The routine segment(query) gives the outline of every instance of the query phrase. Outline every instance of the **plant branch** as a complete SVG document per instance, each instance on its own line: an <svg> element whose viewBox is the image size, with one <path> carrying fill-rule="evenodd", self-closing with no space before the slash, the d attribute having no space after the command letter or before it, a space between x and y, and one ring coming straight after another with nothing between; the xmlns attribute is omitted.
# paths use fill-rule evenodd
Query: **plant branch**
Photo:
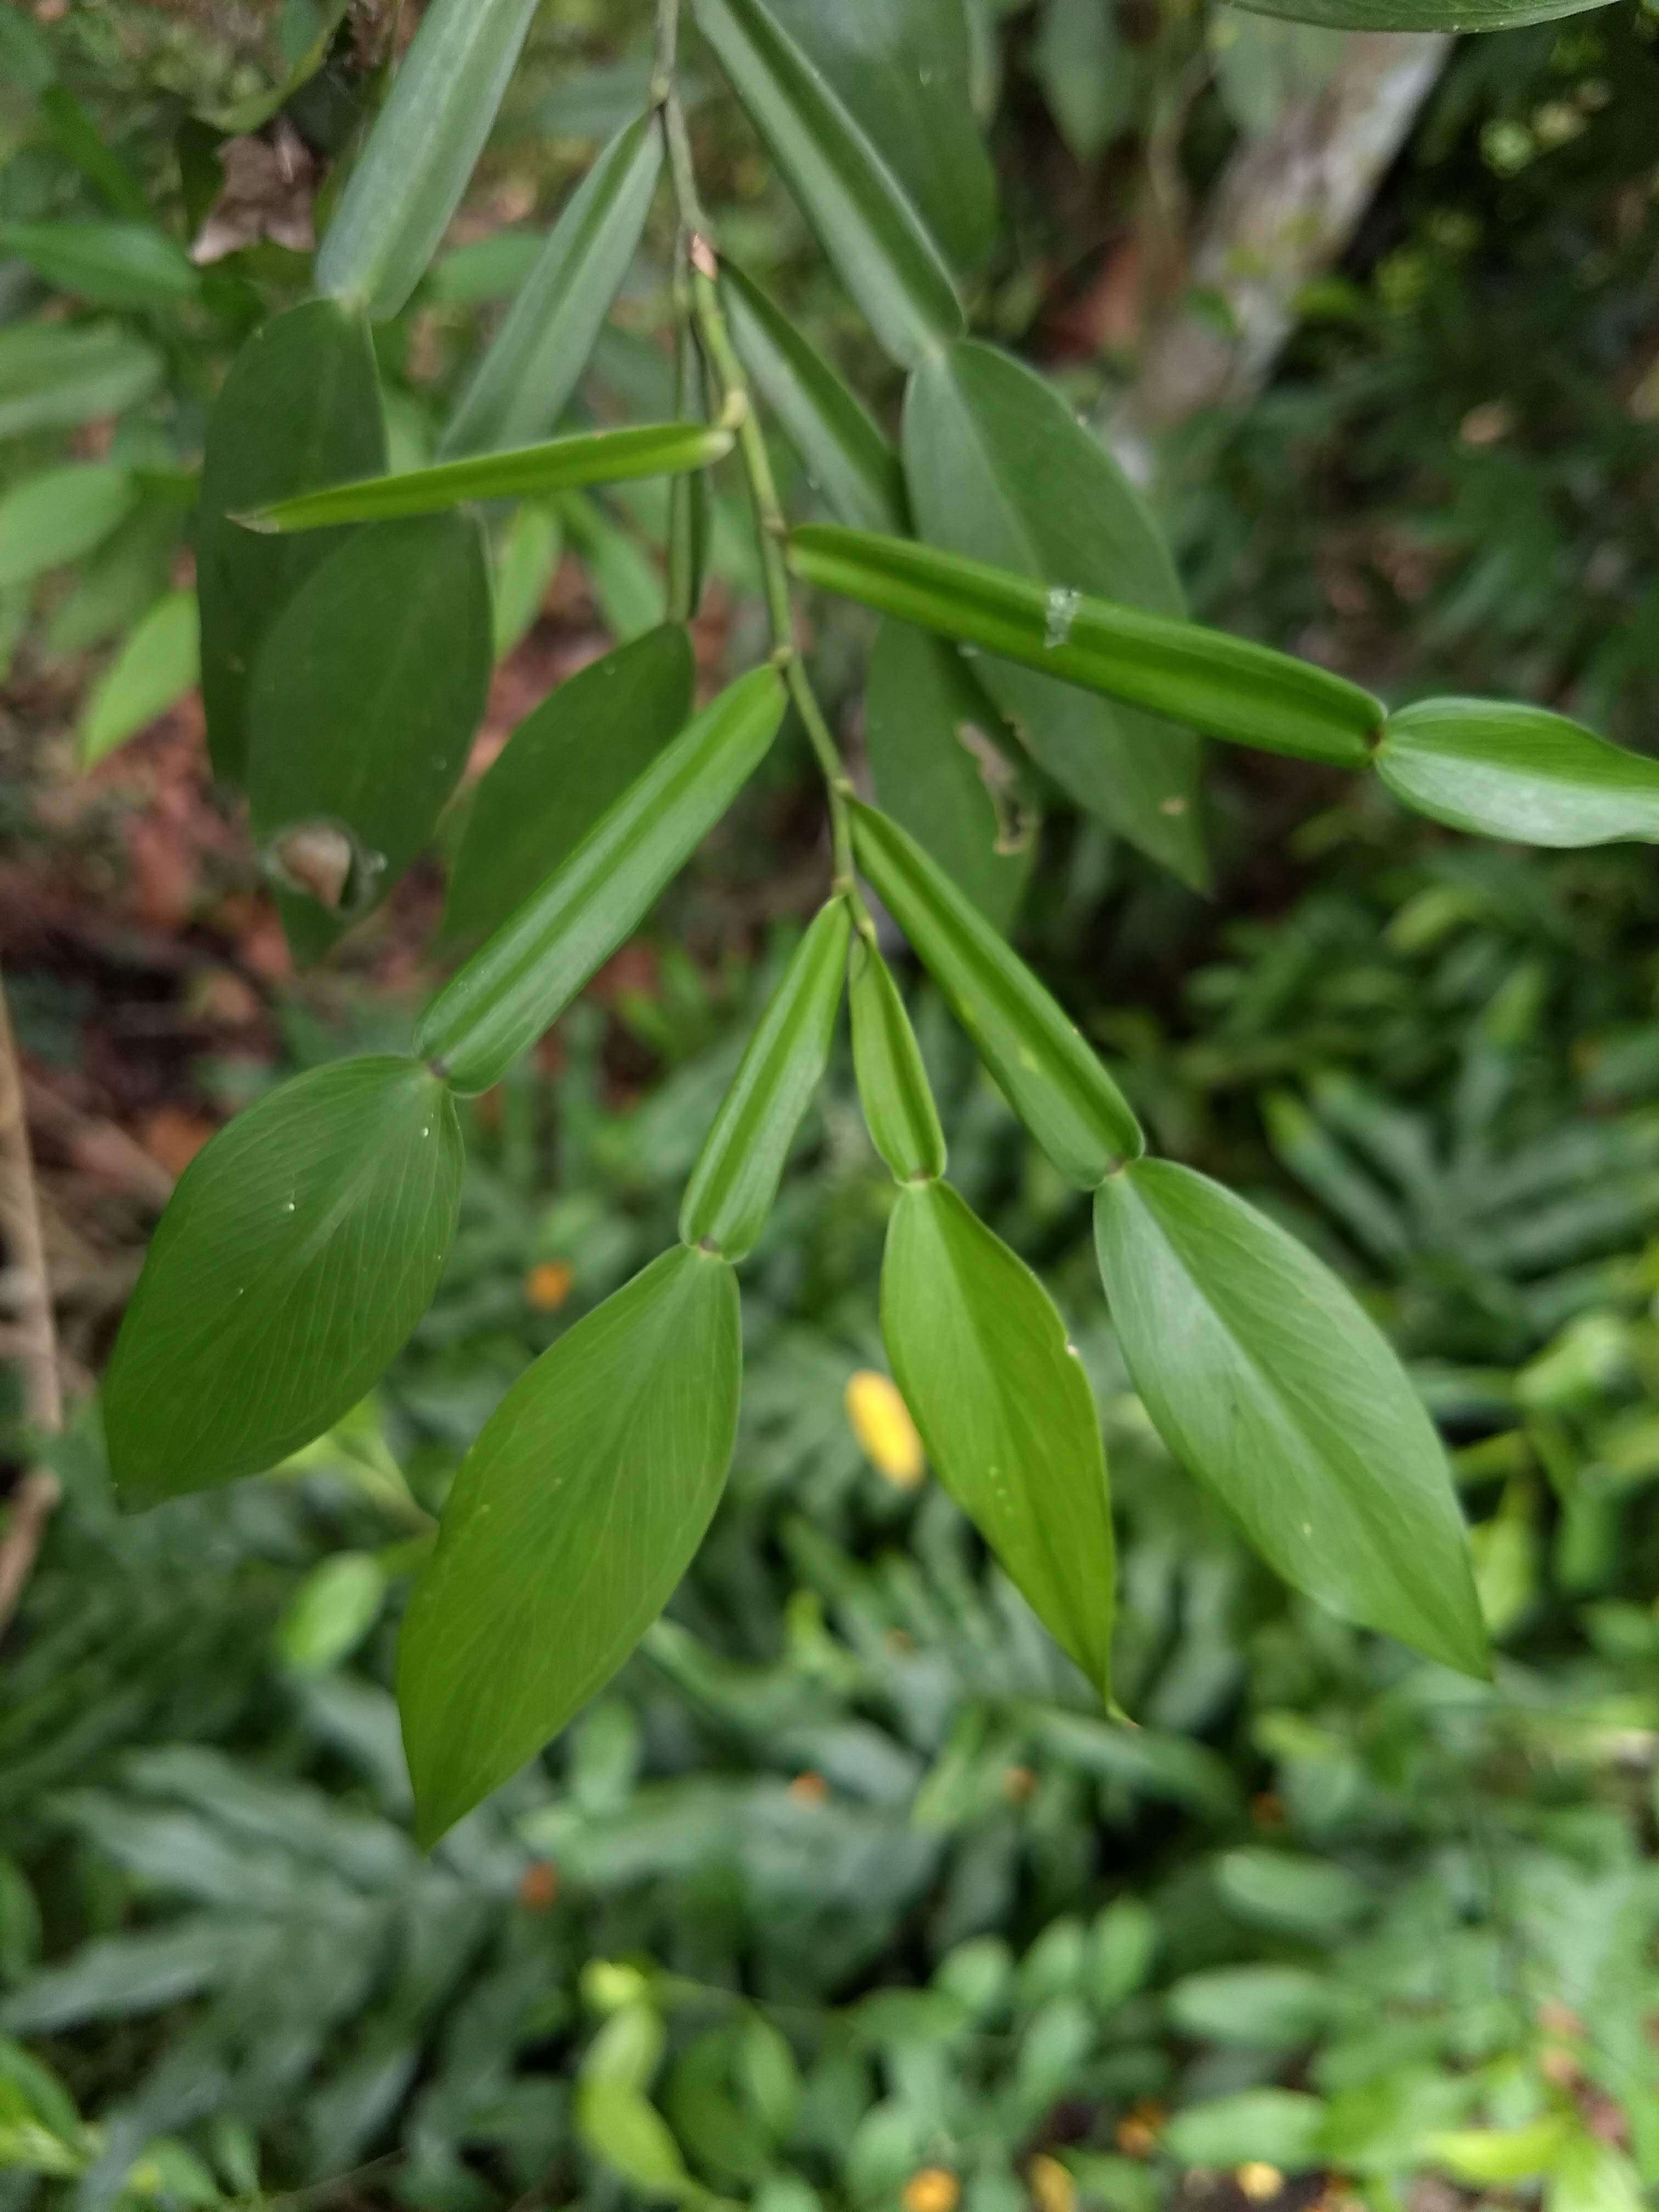
<svg viewBox="0 0 1659 2212"><path fill-rule="evenodd" d="M62 1429L64 1411L55 1322L27 1121L21 1074L3 986L0 984L0 1205L16 1288L17 1357L22 1371L26 1418L33 1430L48 1435ZM0 1636L3 1635L16 1609L62 1492L58 1479L49 1469L35 1467L24 1474L13 1496L5 1534L0 1540Z"/></svg>

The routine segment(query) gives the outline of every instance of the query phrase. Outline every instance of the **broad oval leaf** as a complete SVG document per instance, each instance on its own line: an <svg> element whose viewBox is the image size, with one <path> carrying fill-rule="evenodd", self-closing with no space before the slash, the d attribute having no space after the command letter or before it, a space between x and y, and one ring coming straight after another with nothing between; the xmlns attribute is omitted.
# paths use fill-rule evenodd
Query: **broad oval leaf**
<svg viewBox="0 0 1659 2212"><path fill-rule="evenodd" d="M455 864L444 921L447 933L464 936L496 927L563 862L608 810L684 726L692 714L695 664L689 637L681 625L665 624L592 664L556 690L515 732L477 788Z"/></svg>
<svg viewBox="0 0 1659 2212"><path fill-rule="evenodd" d="M852 807L857 862L943 992L1017 1114L1067 1180L1088 1189L1144 1150L1144 1137L1129 1106L1091 1048L1049 993L966 897L902 830L874 810L856 804Z"/></svg>
<svg viewBox="0 0 1659 2212"><path fill-rule="evenodd" d="M755 384L803 464L811 484L842 523L866 530L903 532L908 527L908 513L898 455L858 399L816 348L763 292L729 261L721 264L721 289L734 343Z"/></svg>
<svg viewBox="0 0 1659 2212"><path fill-rule="evenodd" d="M517 60L538 0L434 0L425 14L322 240L314 268L317 289L380 320L398 313L428 264L466 188Z"/></svg>
<svg viewBox="0 0 1659 2212"><path fill-rule="evenodd" d="M937 1179L945 1171L946 1150L937 1109L906 1009L889 968L875 946L861 936L854 948L849 991L854 1066L861 1105L872 1142L896 1179L902 1182Z"/></svg>
<svg viewBox="0 0 1659 2212"><path fill-rule="evenodd" d="M963 319L949 270L889 166L813 63L761 0L694 0L696 20L820 242L884 349L902 366L913 367L962 334Z"/></svg>
<svg viewBox="0 0 1659 2212"><path fill-rule="evenodd" d="M1504 30L1549 21L1607 4L1607 0L1238 0L1238 3L1256 12L1347 32L1439 32L1459 33Z"/></svg>
<svg viewBox="0 0 1659 2212"><path fill-rule="evenodd" d="M342 533L287 541L255 538L229 520L230 513L259 507L285 495L382 471L386 465L386 442L374 350L367 325L328 301L304 302L265 323L240 352L209 416L196 544L202 626L202 683L209 745L218 775L240 782L247 765L246 692L259 642L302 582L343 542Z"/></svg>
<svg viewBox="0 0 1659 2212"><path fill-rule="evenodd" d="M869 661L866 700L866 747L877 798L883 810L908 830L995 927L1006 931L1018 907L1036 856L1038 831L1036 810L1021 787L1018 744L994 703L948 643L906 624L886 622L878 632Z"/></svg>
<svg viewBox="0 0 1659 2212"><path fill-rule="evenodd" d="M0 439L48 429L74 428L104 416L119 414L149 397L163 380L164 362L154 348L114 325L65 327L53 324L25 324L0 330Z"/></svg>
<svg viewBox="0 0 1659 2212"><path fill-rule="evenodd" d="M1037 1279L975 1215L948 1184L909 1183L898 1197L890 1224L882 1279L882 1327L895 1376L915 1419L933 1468L1057 1642L1109 1701L1115 1574L1113 1531L1099 1421L1089 1384L1059 1315Z"/></svg>
<svg viewBox="0 0 1659 2212"><path fill-rule="evenodd" d="M1103 1185L1097 1200L1097 1243L1114 1321L1135 1387L1170 1451L1215 1492L1283 1578L1347 1618L1389 1634L1445 1664L1484 1677L1489 1663L1463 1526L1444 1453L1432 1425L1390 1347L1344 1285L1297 1240L1220 1186L1180 1165L1143 1159Z"/></svg>
<svg viewBox="0 0 1659 2212"><path fill-rule="evenodd" d="M875 536L831 526L808 526L792 532L790 560L797 574L817 586L1063 680L1194 725L1207 735L1341 767L1364 767L1385 716L1381 703L1346 679L1263 646L1224 633L1042 584L987 563L904 539Z"/></svg>
<svg viewBox="0 0 1659 2212"><path fill-rule="evenodd" d="M200 275L181 246L151 223L46 222L33 223L0 222L0 252L17 255L55 288L102 305L138 308L193 300L200 289Z"/></svg>
<svg viewBox="0 0 1659 2212"><path fill-rule="evenodd" d="M617 1669L665 1603L698 1547L721 1492L736 1432L741 1352L736 1276L727 1262L683 1246L665 1255L563 1336L514 1385L465 1460L444 1510L437 1547L416 1584L403 1627L398 1691L422 1843L428 1845L533 1755Z"/></svg>
<svg viewBox="0 0 1659 2212"><path fill-rule="evenodd" d="M545 495L591 484L629 480L702 468L731 451L734 438L725 429L687 422L580 434L513 450L474 455L393 475L383 475L282 500L236 517L249 532L269 533L302 532L339 524L404 518L443 512L465 503Z"/></svg>
<svg viewBox="0 0 1659 2212"><path fill-rule="evenodd" d="M787 697L776 672L763 667L732 685L681 733L605 813L568 860L463 968L426 1010L417 1030L416 1047L462 1092L488 1089L562 1011L583 984L635 926L758 765L781 726Z"/></svg>
<svg viewBox="0 0 1659 2212"><path fill-rule="evenodd" d="M143 1504L267 1469L329 1428L366 1395L408 1336L432 1297L454 1231L463 1162L463 1142L453 1104L429 1072L407 1059L352 1059L296 1078L236 1118L187 1167L155 1236L106 1376L102 1406L114 1480L128 1503Z"/></svg>
<svg viewBox="0 0 1659 2212"><path fill-rule="evenodd" d="M847 902L840 896L825 904L805 934L761 1018L708 1135L684 1194L679 1224L682 1239L737 1262L750 1252L766 1222L799 1125L822 1079L832 1041L846 973L850 924Z"/></svg>
<svg viewBox="0 0 1659 2212"><path fill-rule="evenodd" d="M92 693L79 731L82 764L90 766L157 720L194 689L199 678L199 622L195 594L184 590L166 595L143 617Z"/></svg>
<svg viewBox="0 0 1659 2212"><path fill-rule="evenodd" d="M933 543L1024 574L1065 596L1085 592L1175 618L1185 614L1184 598L1172 562L1151 514L1099 441L1080 426L1056 390L1020 362L986 344L962 343L916 374L906 396L903 433L904 468L918 532ZM1201 886L1207 876L1200 817L1200 750L1190 732L1077 691L1025 666L988 659L975 671L1014 723L1032 755L1075 800L1192 884Z"/></svg>
<svg viewBox="0 0 1659 2212"><path fill-rule="evenodd" d="M1463 831L1545 847L1575 848L1619 841L1659 842L1659 761L1615 745L1581 724L1534 706L1450 697L1423 702L1390 715L1374 761L1380 778L1393 793L1419 813Z"/></svg>
<svg viewBox="0 0 1659 2212"><path fill-rule="evenodd" d="M958 269L969 272L981 266L994 240L998 218L996 178L977 125L971 79L971 36L963 0L839 0L827 8L818 0L768 0L775 18L791 33L892 170L931 235Z"/></svg>
<svg viewBox="0 0 1659 2212"><path fill-rule="evenodd" d="M606 146L559 217L444 433L440 450L446 456L529 443L550 431L583 374L598 337L640 242L661 165L661 140L654 116L642 116L627 126Z"/></svg>
<svg viewBox="0 0 1659 2212"><path fill-rule="evenodd" d="M450 515L386 525L351 536L302 586L261 646L248 698L249 793L253 828L290 887L282 897L284 921L298 955L316 957L389 890L428 839L460 776L485 705L493 659L492 612L480 531L472 518ZM297 860L290 842L315 830L349 842L346 874L337 883Z"/></svg>
<svg viewBox="0 0 1659 2212"><path fill-rule="evenodd" d="M0 498L0 591L27 583L52 568L82 558L105 541L135 508L140 493L131 471L108 463L87 463L52 468L18 483Z"/></svg>

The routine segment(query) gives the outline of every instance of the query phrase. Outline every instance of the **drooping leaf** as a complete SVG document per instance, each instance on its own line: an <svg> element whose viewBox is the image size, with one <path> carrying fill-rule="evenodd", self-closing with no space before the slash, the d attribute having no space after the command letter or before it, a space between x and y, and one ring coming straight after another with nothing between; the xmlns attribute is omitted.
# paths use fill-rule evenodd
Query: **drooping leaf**
<svg viewBox="0 0 1659 2212"><path fill-rule="evenodd" d="M671 482L666 534L670 617L686 622L694 620L702 603L713 528L713 495L708 471L700 470L675 477ZM676 336L674 414L678 416L706 419L708 410L708 382L696 336L689 324L680 326Z"/></svg>
<svg viewBox="0 0 1659 2212"><path fill-rule="evenodd" d="M148 343L113 325L63 325L32 323L0 330L0 439L44 430L74 428L103 416L121 414L151 396L163 379L163 358Z"/></svg>
<svg viewBox="0 0 1659 2212"><path fill-rule="evenodd" d="M948 269L896 177L810 58L761 0L696 0L696 18L831 262L863 312L879 343L902 366L915 366L962 334L963 315Z"/></svg>
<svg viewBox="0 0 1659 2212"><path fill-rule="evenodd" d="M353 1059L295 1079L233 1121L187 1167L155 1237L105 1380L103 1409L114 1480L125 1499L138 1505L264 1470L326 1430L364 1395L404 1342L431 1297L454 1230L464 1149L456 1114L440 1082L411 1060Z"/></svg>
<svg viewBox="0 0 1659 2212"><path fill-rule="evenodd" d="M683 1240L737 1262L750 1252L766 1222L799 1125L823 1076L845 980L850 925L846 900L837 897L825 904L804 936L761 1018L708 1133L687 1187L678 1223Z"/></svg>
<svg viewBox="0 0 1659 2212"><path fill-rule="evenodd" d="M0 498L0 590L26 583L54 567L82 558L106 539L134 508L139 489L131 471L109 463L84 463L56 467L23 480Z"/></svg>
<svg viewBox="0 0 1659 2212"><path fill-rule="evenodd" d="M195 594L182 591L167 594L144 616L93 691L79 729L82 764L90 766L157 720L194 689L199 678L199 623Z"/></svg>
<svg viewBox="0 0 1659 2212"><path fill-rule="evenodd" d="M382 526L349 537L301 586L260 647L247 699L248 785L253 828L289 888L282 899L285 925L301 957L316 957L386 892L427 842L463 770L485 702L493 658L492 615L480 531L470 516L440 516ZM303 864L292 842L313 831L347 841L345 878L337 883Z"/></svg>
<svg viewBox="0 0 1659 2212"><path fill-rule="evenodd" d="M545 495L590 484L629 480L704 467L732 450L732 434L725 429L690 422L645 425L574 435L514 450L477 454L393 475L384 475L283 499L237 516L245 527L257 532L302 532L339 524L393 519L443 512L463 503Z"/></svg>
<svg viewBox="0 0 1659 2212"><path fill-rule="evenodd" d="M995 176L979 132L970 82L970 45L963 0L840 0L831 8L812 0L768 0L772 14L799 44L890 167L933 239L958 269L970 272L982 265L994 238L998 216Z"/></svg>
<svg viewBox="0 0 1659 2212"><path fill-rule="evenodd" d="M98 304L122 307L143 307L193 300L200 288L200 275L180 246L149 222L0 222L0 252L22 258L52 287Z"/></svg>
<svg viewBox="0 0 1659 2212"><path fill-rule="evenodd" d="M562 549L563 534L557 514L547 507L527 501L516 507L500 543L493 578L494 650L498 662L513 652L533 627L558 566Z"/></svg>
<svg viewBox="0 0 1659 2212"><path fill-rule="evenodd" d="M967 898L901 828L872 809L854 805L854 838L858 863L935 980L1014 1109L1067 1179L1089 1189L1145 1147L1134 1115L1103 1065L1050 994Z"/></svg>
<svg viewBox="0 0 1659 2212"><path fill-rule="evenodd" d="M685 726L692 711L695 663L684 627L670 623L596 661L557 688L517 730L477 787L454 868L444 921L448 934L465 935L496 927L565 860L592 828Z"/></svg>
<svg viewBox="0 0 1659 2212"><path fill-rule="evenodd" d="M200 511L197 525L198 587L201 607L203 691L210 748L216 774L235 782L244 775L247 759L246 691L259 642L300 586L343 541L340 533L286 540L253 536L228 517L297 491L384 470L387 450L374 351L366 324L327 301L307 301L270 319L245 344L215 403L208 422Z"/></svg>
<svg viewBox="0 0 1659 2212"><path fill-rule="evenodd" d="M718 1501L734 1445L741 1346L735 1273L727 1262L681 1245L656 1262L553 1345L511 1390L465 1460L445 1509L437 1547L417 1582L404 1625L398 1688L422 1843L429 1844L526 1761L614 1673L662 1608L696 1551Z"/></svg>
<svg viewBox="0 0 1659 2212"><path fill-rule="evenodd" d="M1555 19L1606 4L1606 0L1237 0L1255 11L1344 31L1474 33L1504 30Z"/></svg>
<svg viewBox="0 0 1659 2212"><path fill-rule="evenodd" d="M1347 768L1364 767L1385 714L1381 703L1341 677L1229 634L1044 586L1010 571L920 544L827 526L808 526L791 532L791 564L806 581L1074 684L1196 725L1207 735Z"/></svg>
<svg viewBox="0 0 1659 2212"><path fill-rule="evenodd" d="M1185 602L1171 561L1149 513L1098 440L1080 426L1054 387L1024 365L989 346L964 343L915 374L906 398L903 445L906 477L919 532L933 543L1024 574L1061 593L1085 593L1177 618ZM1032 754L1074 799L1191 883L1201 884L1206 873L1199 813L1200 755L1190 732L1088 696L1018 665L988 659L975 671L1010 716Z"/></svg>
<svg viewBox="0 0 1659 2212"><path fill-rule="evenodd" d="M781 726L786 696L776 672L762 667L728 688L634 781L561 866L462 969L428 1008L417 1030L416 1050L441 1064L448 1081L463 1092L488 1088L552 1021L638 921L757 766Z"/></svg>
<svg viewBox="0 0 1659 2212"><path fill-rule="evenodd" d="M1181 1165L1143 1159L1103 1183L1097 1199L1097 1243L1114 1320L1136 1389L1170 1451L1216 1492L1279 1574L1342 1615L1389 1634L1451 1667L1484 1675L1488 1662L1464 1531L1444 1453L1431 1422L1389 1346L1343 1285L1298 1242L1232 1194Z"/></svg>
<svg viewBox="0 0 1659 2212"><path fill-rule="evenodd" d="M902 824L998 929L1007 930L1018 907L1036 854L1038 826L1036 809L1020 788L1018 745L995 705L949 644L904 623L883 623L869 660L866 701L866 744L877 798L883 810Z"/></svg>
<svg viewBox="0 0 1659 2212"><path fill-rule="evenodd" d="M811 343L742 271L729 261L722 264L721 285L734 343L752 380L806 469L809 480L840 521L866 530L902 532L908 526L908 514L897 454L857 398Z"/></svg>
<svg viewBox="0 0 1659 2212"><path fill-rule="evenodd" d="M931 1464L1063 1650L1109 1699L1115 1571L1113 1533L1099 1422L1088 1382L1057 1311L1035 1276L974 1214L950 1186L939 1182L908 1183L896 1201L890 1224L882 1279L882 1327L894 1374L921 1432Z"/></svg>
<svg viewBox="0 0 1659 2212"><path fill-rule="evenodd" d="M495 340L477 368L440 443L445 457L526 444L550 432L584 372L599 334L639 245L661 164L661 141L654 116L641 116L608 144L562 211Z"/></svg>
<svg viewBox="0 0 1659 2212"><path fill-rule="evenodd" d="M428 264L467 185L518 58L538 0L435 0L427 10L321 241L314 270L318 290L380 321L398 313Z"/></svg>
<svg viewBox="0 0 1659 2212"><path fill-rule="evenodd" d="M1375 757L1377 773L1387 787L1415 811L1464 831L1544 847L1574 848L1619 841L1659 842L1659 760L1616 746L1581 724L1536 707L1474 699L1426 700L1389 716Z"/></svg>
<svg viewBox="0 0 1659 2212"><path fill-rule="evenodd" d="M872 1142L895 1177L900 1182L935 1179L945 1172L947 1154L937 1109L909 1020L891 973L877 949L861 937L853 949L849 994L855 1073L861 1105Z"/></svg>

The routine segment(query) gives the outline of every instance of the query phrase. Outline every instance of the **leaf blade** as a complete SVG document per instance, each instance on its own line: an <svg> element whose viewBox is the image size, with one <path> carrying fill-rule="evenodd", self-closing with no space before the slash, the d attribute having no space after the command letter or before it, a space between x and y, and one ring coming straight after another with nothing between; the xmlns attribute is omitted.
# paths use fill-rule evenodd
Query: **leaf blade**
<svg viewBox="0 0 1659 2212"><path fill-rule="evenodd" d="M854 950L849 993L855 1073L861 1104L872 1140L895 1178L901 1182L936 1179L945 1172L946 1149L936 1106L907 1012L892 975L877 948L861 936Z"/></svg>
<svg viewBox="0 0 1659 2212"><path fill-rule="evenodd" d="M119 654L98 683L88 703L79 732L81 764L89 767L150 725L195 688L200 676L199 622L195 596L187 591L167 594L151 609L127 638Z"/></svg>
<svg viewBox="0 0 1659 2212"><path fill-rule="evenodd" d="M1374 761L1378 776L1392 793L1418 812L1470 834L1512 839L1536 846L1571 848L1625 840L1659 843L1659 762L1613 744L1584 726L1534 706L1471 699L1427 700L1389 716Z"/></svg>

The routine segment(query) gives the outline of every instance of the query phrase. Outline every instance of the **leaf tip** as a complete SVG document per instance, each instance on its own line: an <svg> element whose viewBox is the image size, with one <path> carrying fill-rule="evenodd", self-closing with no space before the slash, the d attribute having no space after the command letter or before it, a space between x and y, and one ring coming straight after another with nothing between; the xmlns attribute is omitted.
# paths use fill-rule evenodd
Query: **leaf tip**
<svg viewBox="0 0 1659 2212"><path fill-rule="evenodd" d="M228 513L227 519L239 527L255 534L266 535L282 534L283 525L276 518L278 511L275 507L258 509Z"/></svg>

